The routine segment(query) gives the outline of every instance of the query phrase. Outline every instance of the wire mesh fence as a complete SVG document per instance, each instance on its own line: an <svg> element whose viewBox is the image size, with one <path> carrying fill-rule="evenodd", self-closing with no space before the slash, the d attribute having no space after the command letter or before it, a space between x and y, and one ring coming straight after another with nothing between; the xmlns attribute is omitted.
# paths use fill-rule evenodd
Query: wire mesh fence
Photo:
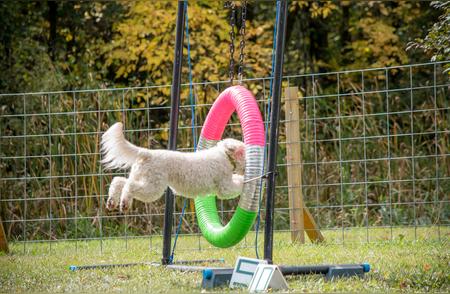
<svg viewBox="0 0 450 294"><path fill-rule="evenodd" d="M283 86L299 86L301 115L299 119L302 168L301 187L306 205L330 242L366 242L395 239L406 228L412 229L411 239L438 240L449 237L450 152L450 133L449 75L443 71L449 61L381 68L288 76L283 77ZM113 176L127 174L122 172L104 170L99 163L102 157L99 148L102 133L116 121L124 121L126 138L136 145L151 148L167 148L170 105L170 85L163 86L10 94L0 94L0 146L1 158L0 213L9 240L22 244L25 252L31 243L42 243L51 247L54 242L73 241L75 248L83 241L98 240L101 249L106 240L121 240L126 248L132 239L147 238L151 248L160 251L164 209L163 199L149 204L135 202L128 214L106 211L105 206L108 188ZM178 150L193 151L193 138L197 137L211 104L229 82L194 83L195 106L189 103L189 85L183 85L178 134ZM293 164L286 160L286 143L285 128L286 119L282 119L280 128L275 220L275 231L289 231L289 207L286 167ZM179 245L186 250L210 248L199 233L192 200L182 220L182 238L195 238L188 246ZM264 118L268 119L267 109L271 78L245 79L244 84L255 94ZM225 223L230 218L237 204L236 200L219 201L219 213ZM228 125L224 136L242 139L239 122L235 114ZM176 197L174 232L184 200ZM253 246L253 236L249 236L239 246ZM195 110L195 126L191 128L192 106ZM371 233L382 229L384 234Z"/></svg>

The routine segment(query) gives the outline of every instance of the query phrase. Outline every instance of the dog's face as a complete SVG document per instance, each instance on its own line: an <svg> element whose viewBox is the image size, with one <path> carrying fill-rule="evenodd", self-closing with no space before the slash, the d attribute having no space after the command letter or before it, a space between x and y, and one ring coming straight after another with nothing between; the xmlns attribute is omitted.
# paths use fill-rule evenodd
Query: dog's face
<svg viewBox="0 0 450 294"><path fill-rule="evenodd" d="M245 144L241 141L229 138L223 140L218 143L218 145L224 149L234 167L234 172L241 175L244 175L245 169Z"/></svg>

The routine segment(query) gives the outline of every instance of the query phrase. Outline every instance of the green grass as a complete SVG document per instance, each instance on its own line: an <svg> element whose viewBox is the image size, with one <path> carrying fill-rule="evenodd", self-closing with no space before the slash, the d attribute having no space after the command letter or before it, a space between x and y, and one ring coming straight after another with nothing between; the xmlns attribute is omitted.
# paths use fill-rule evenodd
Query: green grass
<svg viewBox="0 0 450 294"><path fill-rule="evenodd" d="M438 241L437 228L423 228L416 231L409 229L381 229L369 231L370 243L360 242L368 237L366 229L345 231L345 244L328 243L321 245L308 244L304 245L294 245L289 240L289 233L276 233L275 238L274 261L279 264L295 265L337 263L354 263L369 262L373 268L364 279L352 278L330 282L319 276L286 277L291 291L296 292L388 292L395 291L450 292L450 276L448 271L450 263L450 228L440 228ZM24 251L24 245L16 242L10 245L12 253L0 255L0 292L95 292L106 291L201 292L201 273L183 273L165 269L161 267L139 266L124 268L103 269L72 272L68 270L68 265L77 265L103 263L118 263L160 261L161 239L153 237L151 249L149 239L107 240L100 241L56 242L51 244L47 243L28 243ZM249 235L246 242L249 248L216 249L209 246L200 238L201 250L190 250L186 248L198 248L199 237L181 237L175 259L188 259L225 258L225 266L233 266L236 257L240 255L254 257L253 236ZM339 242L342 231L327 231L323 233L328 241Z"/></svg>

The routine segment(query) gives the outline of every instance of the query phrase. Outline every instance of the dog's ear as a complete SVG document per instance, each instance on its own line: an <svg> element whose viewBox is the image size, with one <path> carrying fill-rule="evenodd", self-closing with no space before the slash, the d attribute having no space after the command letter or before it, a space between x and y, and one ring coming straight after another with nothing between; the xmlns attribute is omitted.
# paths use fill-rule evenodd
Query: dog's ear
<svg viewBox="0 0 450 294"><path fill-rule="evenodd" d="M230 156L235 160L239 162L245 160L245 144L237 140L231 139L225 139L222 143L228 156Z"/></svg>
<svg viewBox="0 0 450 294"><path fill-rule="evenodd" d="M235 157L237 161L241 161L245 159L245 146L244 144L240 144L235 147L237 148L234 148L234 157Z"/></svg>

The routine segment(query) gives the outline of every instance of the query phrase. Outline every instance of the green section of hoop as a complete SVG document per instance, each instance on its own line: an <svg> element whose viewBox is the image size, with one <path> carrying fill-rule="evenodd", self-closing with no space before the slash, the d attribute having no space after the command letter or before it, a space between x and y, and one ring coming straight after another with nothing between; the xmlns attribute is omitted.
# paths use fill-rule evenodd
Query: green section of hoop
<svg viewBox="0 0 450 294"><path fill-rule="evenodd" d="M195 208L199 226L205 239L214 246L222 248L228 248L240 242L251 228L257 215L257 212L245 210L238 206L232 218L225 227L223 226L218 215L215 196L209 196L205 197L199 197L195 199Z"/></svg>

